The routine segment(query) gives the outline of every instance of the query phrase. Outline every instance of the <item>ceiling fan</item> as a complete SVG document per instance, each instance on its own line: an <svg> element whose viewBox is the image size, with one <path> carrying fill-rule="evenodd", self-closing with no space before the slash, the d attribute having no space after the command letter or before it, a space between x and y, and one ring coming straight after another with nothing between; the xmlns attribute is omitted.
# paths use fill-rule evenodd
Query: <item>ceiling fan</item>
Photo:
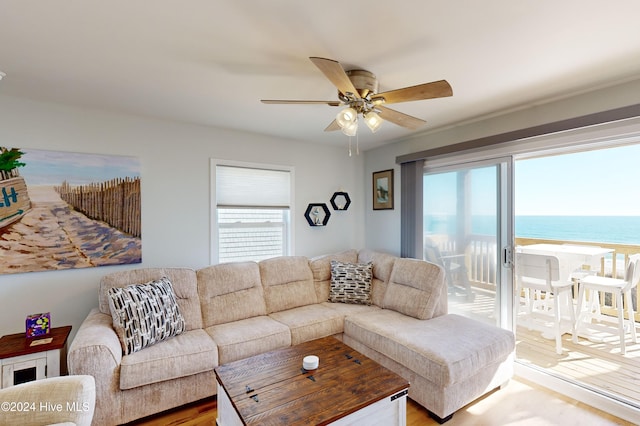
<svg viewBox="0 0 640 426"><path fill-rule="evenodd" d="M335 119L326 127L324 131L333 131L341 129L343 133L349 136L353 136L357 133L358 117L361 116L372 132L377 131L385 119L397 125L414 130L420 128L426 121L391 109L382 105L452 96L452 88L446 80L441 80L384 92L377 94L378 82L376 76L369 71L357 69L353 70L344 70L340 63L334 60L317 57L309 58L331 82L338 90L338 101L288 100L260 100L266 104L326 104L330 106L346 106L337 115Z"/></svg>

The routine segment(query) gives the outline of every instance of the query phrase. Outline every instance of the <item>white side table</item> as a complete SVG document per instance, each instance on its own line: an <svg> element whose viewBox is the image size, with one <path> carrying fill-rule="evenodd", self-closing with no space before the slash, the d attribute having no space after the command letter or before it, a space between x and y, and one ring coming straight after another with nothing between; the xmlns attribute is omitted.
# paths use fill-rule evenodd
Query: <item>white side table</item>
<svg viewBox="0 0 640 426"><path fill-rule="evenodd" d="M24 333L20 333L3 336L0 340L0 388L4 388L30 381L67 374L66 360L67 344L68 337L72 327L67 325L62 327L52 328L49 334L32 338L26 338ZM32 342L50 338L51 342L45 344L33 345Z"/></svg>

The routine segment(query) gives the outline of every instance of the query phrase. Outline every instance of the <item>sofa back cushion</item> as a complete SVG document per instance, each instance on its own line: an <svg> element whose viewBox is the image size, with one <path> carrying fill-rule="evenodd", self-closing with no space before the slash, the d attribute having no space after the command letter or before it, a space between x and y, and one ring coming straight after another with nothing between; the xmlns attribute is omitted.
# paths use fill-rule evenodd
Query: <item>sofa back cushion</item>
<svg viewBox="0 0 640 426"><path fill-rule="evenodd" d="M300 256L283 256L261 261L259 264L261 279L265 294L266 305L268 313L276 312L316 303L318 302L314 285L313 275L307 258Z"/></svg>
<svg viewBox="0 0 640 426"><path fill-rule="evenodd" d="M357 259L358 255L356 250L349 250L338 253L325 255L312 258L309 263L312 271L317 298L318 302L324 302L328 300L330 293L331 271L331 261L334 260L346 263L357 263Z"/></svg>
<svg viewBox="0 0 640 426"><path fill-rule="evenodd" d="M444 271L440 266L420 260L405 258L397 258L394 264L384 298L382 307L386 309L392 309L409 316L424 320L439 316L447 313L447 295L444 277Z"/></svg>
<svg viewBox="0 0 640 426"><path fill-rule="evenodd" d="M198 292L200 299L204 328L258 316L266 315L266 307L258 264L254 262L235 262L210 266L197 271Z"/></svg>
<svg viewBox="0 0 640 426"><path fill-rule="evenodd" d="M202 319L200 303L197 288L196 274L193 269L185 268L143 268L131 270L115 272L102 277L99 290L99 308L101 312L111 316L108 293L109 289L116 287L121 288L137 284L144 284L154 280L159 280L166 276L170 281L174 291L180 311L185 321L185 331L202 328Z"/></svg>
<svg viewBox="0 0 640 426"><path fill-rule="evenodd" d="M385 253L377 252L370 250L361 250L358 255L358 263L373 263L373 274L371 288L371 302L377 306L382 307L384 298L393 267L397 257Z"/></svg>

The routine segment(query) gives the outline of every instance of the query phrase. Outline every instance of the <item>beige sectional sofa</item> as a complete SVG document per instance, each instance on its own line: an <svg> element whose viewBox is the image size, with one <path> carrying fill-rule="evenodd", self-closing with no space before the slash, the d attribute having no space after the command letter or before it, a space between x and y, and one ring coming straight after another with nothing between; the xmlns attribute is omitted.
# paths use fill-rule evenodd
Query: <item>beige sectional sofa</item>
<svg viewBox="0 0 640 426"><path fill-rule="evenodd" d="M507 382L513 374L514 337L511 332L456 315L447 314L447 297L443 271L439 266L413 259L405 259L366 250L352 250L311 259L296 256L275 258L259 262L244 262L213 265L196 271L188 268L148 268L111 273L101 280L98 307L92 310L79 329L68 351L69 374L87 374L96 377L96 403L94 425L121 424L216 394L214 368L218 365L333 334L353 348L406 378L410 383L409 397L428 409L435 418L445 421L458 409L487 392ZM113 327L107 292L110 288L142 283L164 277L170 278L185 325L185 332L125 356ZM331 275L331 260L353 263L374 263L370 305L329 302Z"/></svg>

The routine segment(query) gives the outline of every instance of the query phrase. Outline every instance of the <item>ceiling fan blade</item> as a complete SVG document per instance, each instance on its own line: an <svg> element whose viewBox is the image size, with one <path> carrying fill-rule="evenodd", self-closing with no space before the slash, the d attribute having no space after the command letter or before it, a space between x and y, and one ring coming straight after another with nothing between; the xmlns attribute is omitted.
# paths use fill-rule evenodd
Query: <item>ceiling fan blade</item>
<svg viewBox="0 0 640 426"><path fill-rule="evenodd" d="M404 127L414 130L418 129L426 123L426 121L397 111L392 109L381 106L376 106L376 109L380 110L380 117L383 119L398 125Z"/></svg>
<svg viewBox="0 0 640 426"><path fill-rule="evenodd" d="M261 100L262 103L269 104L323 104L331 106L340 106L342 103L339 101L323 101L301 100Z"/></svg>
<svg viewBox="0 0 640 426"><path fill-rule="evenodd" d="M336 120L333 120L324 130L325 132L339 130L341 129Z"/></svg>
<svg viewBox="0 0 640 426"><path fill-rule="evenodd" d="M314 57L310 57L310 59L342 94L351 93L357 98L361 98L358 92L340 64L339 62L329 59Z"/></svg>
<svg viewBox="0 0 640 426"><path fill-rule="evenodd" d="M385 104L389 104L403 102L420 100L436 98L452 96L452 88L446 80L441 80L432 82L385 92L373 95L374 103L376 98L383 97Z"/></svg>

